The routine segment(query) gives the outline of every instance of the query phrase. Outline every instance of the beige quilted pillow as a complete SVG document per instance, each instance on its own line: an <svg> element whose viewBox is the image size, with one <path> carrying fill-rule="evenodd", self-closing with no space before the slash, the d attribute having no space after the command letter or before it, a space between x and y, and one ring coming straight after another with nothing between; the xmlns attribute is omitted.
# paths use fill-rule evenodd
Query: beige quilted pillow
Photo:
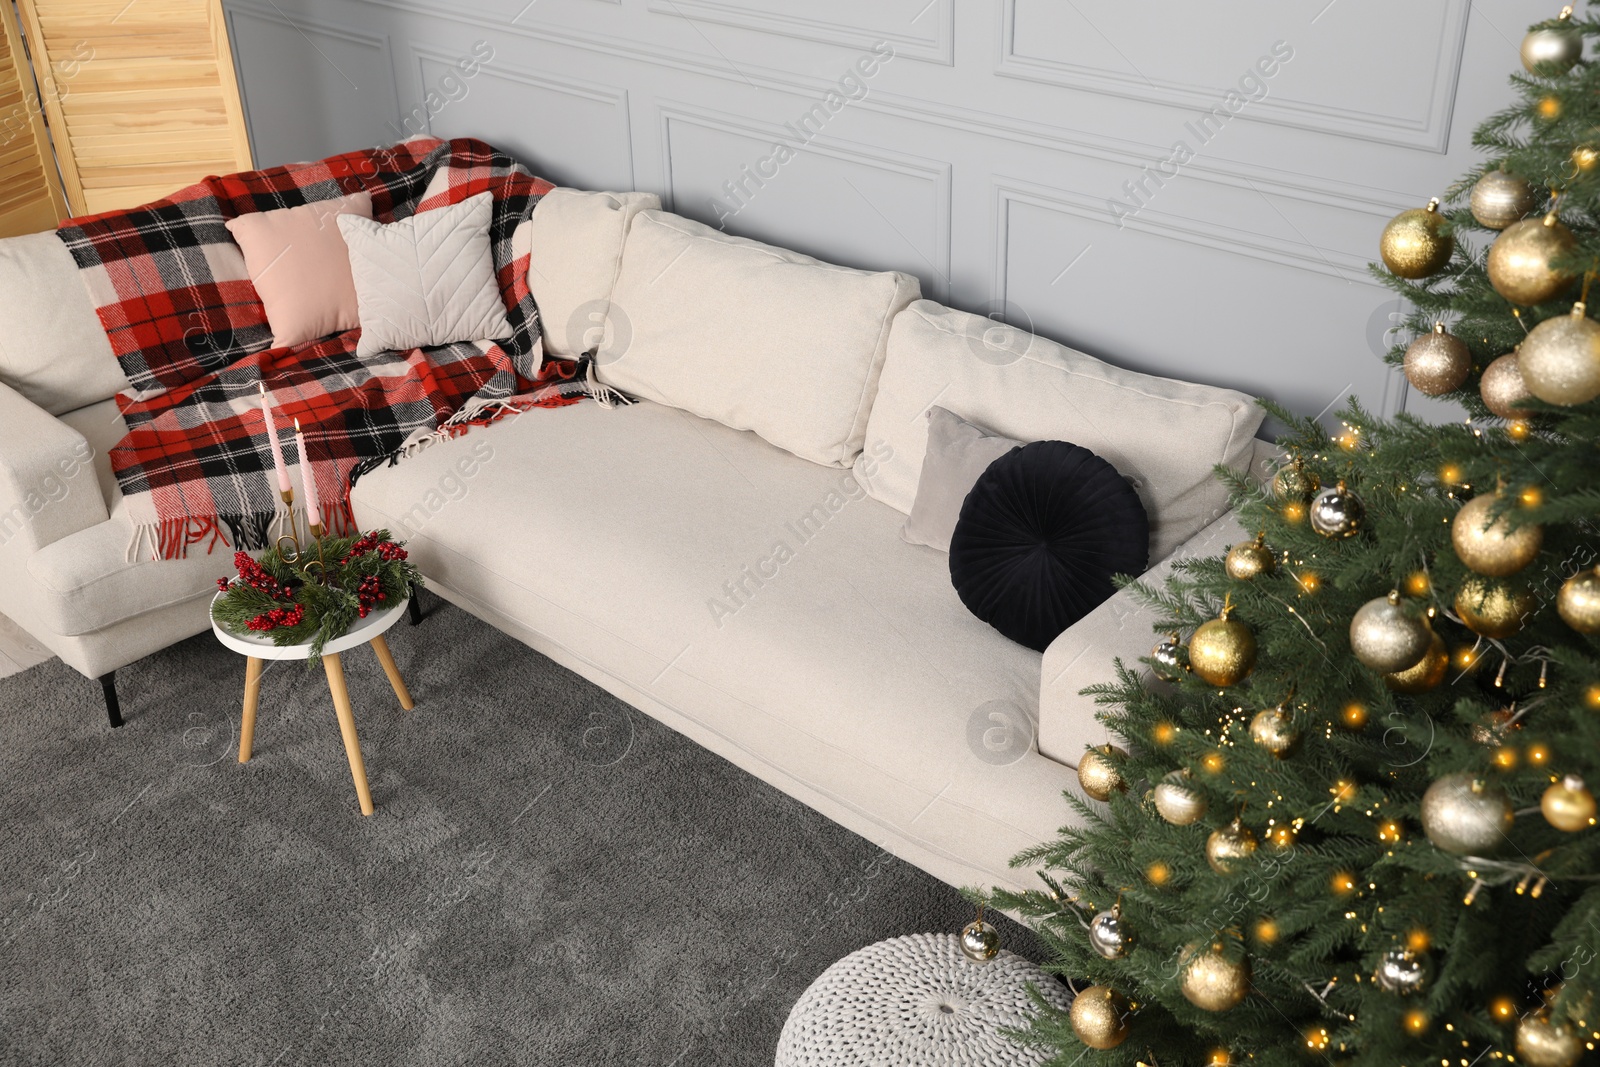
<svg viewBox="0 0 1600 1067"><path fill-rule="evenodd" d="M387 225L354 215L339 215L337 221L349 252L362 332L357 349L358 356L459 342L509 338L513 333L497 286L488 231L493 209L491 193L483 192L449 207L426 211Z"/></svg>

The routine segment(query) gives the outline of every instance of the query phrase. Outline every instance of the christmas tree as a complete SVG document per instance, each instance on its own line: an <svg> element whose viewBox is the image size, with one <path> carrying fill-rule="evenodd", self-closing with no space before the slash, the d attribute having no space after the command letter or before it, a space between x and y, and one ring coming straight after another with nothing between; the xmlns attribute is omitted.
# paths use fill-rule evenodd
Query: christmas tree
<svg viewBox="0 0 1600 1067"><path fill-rule="evenodd" d="M1070 1014L1040 1007L1030 1037L1057 1050L1053 1065L1354 1064L1461 1067L1501 1060L1551 1067L1576 1064L1600 1043L1600 837L1590 783L1600 775L1600 329L1582 302L1600 265L1600 67L1582 58L1600 23L1568 13L1530 29L1513 83L1518 102L1476 130L1487 161L1433 205L1400 214L1381 235L1379 276L1409 300L1416 340L1390 353L1416 390L1460 403L1468 418L1449 425L1375 417L1353 402L1333 429L1272 409L1287 425L1284 464L1265 488L1224 470L1248 539L1220 558L1180 563L1164 587L1139 589L1170 632L1140 670L1119 667L1118 682L1095 691L1103 721L1127 746L1087 751L1078 772L1084 791L1106 803L1073 800L1083 824L1017 860L1043 866L1043 888L993 901L1030 917L1052 948L1052 968L1078 991Z"/></svg>

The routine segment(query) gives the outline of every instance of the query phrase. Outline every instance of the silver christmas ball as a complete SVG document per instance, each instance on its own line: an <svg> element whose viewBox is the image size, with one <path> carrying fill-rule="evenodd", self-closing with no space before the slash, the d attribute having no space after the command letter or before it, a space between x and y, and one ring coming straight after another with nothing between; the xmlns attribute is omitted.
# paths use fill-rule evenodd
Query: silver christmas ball
<svg viewBox="0 0 1600 1067"><path fill-rule="evenodd" d="M1498 169L1484 175L1475 184L1470 196L1470 208L1476 220L1487 228L1501 230L1523 218L1536 207L1536 195L1531 185L1523 178Z"/></svg>
<svg viewBox="0 0 1600 1067"><path fill-rule="evenodd" d="M1584 46L1582 36L1567 26L1532 30L1528 33L1521 44L1520 57L1523 65L1528 72L1550 77L1566 73L1582 59Z"/></svg>
<svg viewBox="0 0 1600 1067"><path fill-rule="evenodd" d="M1282 706L1261 710L1253 717L1249 727L1250 736L1254 743L1279 758L1287 756L1299 742L1299 733L1294 728L1291 713Z"/></svg>
<svg viewBox="0 0 1600 1067"><path fill-rule="evenodd" d="M1170 824L1182 826L1193 824L1203 818L1208 808L1208 803L1203 793L1194 788L1188 771L1181 769L1169 773L1154 787L1153 796L1155 806L1162 818Z"/></svg>
<svg viewBox="0 0 1600 1067"><path fill-rule="evenodd" d="M968 924L961 932L960 941L961 950L968 959L976 963L985 964L991 961L998 955L1000 948L1000 939L997 929L992 925L980 919Z"/></svg>
<svg viewBox="0 0 1600 1067"><path fill-rule="evenodd" d="M1425 791L1421 804L1421 821L1426 835L1434 845L1444 851L1459 855L1475 855L1491 853L1503 845L1515 817L1505 791L1468 772L1457 772L1438 779Z"/></svg>
<svg viewBox="0 0 1600 1067"><path fill-rule="evenodd" d="M1416 665L1428 651L1432 642L1432 633L1424 621L1407 613L1401 605L1398 593L1392 593L1387 597L1374 598L1362 606L1353 617L1349 629L1352 652L1363 665L1384 674L1404 671Z"/></svg>
<svg viewBox="0 0 1600 1067"><path fill-rule="evenodd" d="M1389 950L1381 957L1373 976L1378 986L1386 992L1402 996L1412 995L1425 989L1432 975L1431 959L1424 953L1420 954L1405 948L1398 947Z"/></svg>
<svg viewBox="0 0 1600 1067"><path fill-rule="evenodd" d="M1187 670L1186 648L1179 642L1178 634L1170 634L1154 647L1150 655L1151 668L1156 677L1166 682L1176 682Z"/></svg>
<svg viewBox="0 0 1600 1067"><path fill-rule="evenodd" d="M1341 482L1334 487L1322 490L1311 502L1309 514L1310 525L1317 533L1330 538L1348 538L1359 533L1365 514L1364 503Z"/></svg>
<svg viewBox="0 0 1600 1067"><path fill-rule="evenodd" d="M1088 928L1088 938L1091 948L1103 958L1112 960L1125 957L1131 941L1122 925L1119 909L1114 908L1108 911L1099 912L1090 921Z"/></svg>

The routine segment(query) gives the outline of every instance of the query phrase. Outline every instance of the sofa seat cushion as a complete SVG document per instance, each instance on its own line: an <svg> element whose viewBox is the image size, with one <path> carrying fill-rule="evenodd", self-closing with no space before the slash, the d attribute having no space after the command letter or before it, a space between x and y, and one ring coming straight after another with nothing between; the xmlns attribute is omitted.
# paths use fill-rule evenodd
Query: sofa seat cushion
<svg viewBox="0 0 1600 1067"><path fill-rule="evenodd" d="M125 425L114 400L108 400L60 415L61 420L83 435L92 450L96 481L107 502L110 519L49 544L26 560L27 618L23 620L31 631L41 627L60 636L78 636L92 633L139 614L179 604L214 591L216 578L232 574L232 549L219 543L209 555L197 544L184 559L165 561L127 559L134 529L109 464L108 451L125 435Z"/></svg>
<svg viewBox="0 0 1600 1067"><path fill-rule="evenodd" d="M1243 393L1124 370L1033 334L997 331L991 320L920 300L896 317L865 441L890 445L895 455L872 475L857 471L871 496L907 514L912 508L929 431L924 412L936 404L997 434L1024 441L1065 440L1090 449L1134 482L1150 520L1150 559L1159 561L1228 508L1228 492L1212 470L1219 462L1244 472L1252 454L1254 436L1265 412Z"/></svg>
<svg viewBox="0 0 1600 1067"><path fill-rule="evenodd" d="M623 249L620 271L611 299L611 324L597 358L599 380L636 396L677 407L737 429L753 430L767 441L815 463L846 468L860 452L893 318L921 294L915 278L893 272L869 272L828 264L788 250L729 235L671 213L646 210L633 217Z"/></svg>
<svg viewBox="0 0 1600 1067"><path fill-rule="evenodd" d="M1048 838L1071 815L1060 798L1072 771L1029 750L995 749L1005 708L1032 721L1037 711L1040 654L1010 642L968 613L950 585L945 554L900 540L902 514L866 497L849 472L802 462L754 436L656 403L611 410L592 404L534 411L429 448L359 480L351 497L359 522L409 539L412 559L431 580L512 621L693 721L701 742L779 786L786 776L854 811L864 813L989 877L1003 878L1015 851Z"/></svg>

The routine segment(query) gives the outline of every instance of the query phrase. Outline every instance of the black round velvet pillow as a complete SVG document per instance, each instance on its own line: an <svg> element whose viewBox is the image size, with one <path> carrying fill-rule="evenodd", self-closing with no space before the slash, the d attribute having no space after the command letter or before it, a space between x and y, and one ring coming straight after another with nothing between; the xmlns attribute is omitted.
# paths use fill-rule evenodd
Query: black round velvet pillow
<svg viewBox="0 0 1600 1067"><path fill-rule="evenodd" d="M1039 651L1113 593L1112 575L1143 573L1148 555L1148 520L1136 492L1111 464L1084 447L1060 441L1039 441L1022 446L994 461L977 480L962 506L949 551L950 578L960 598L973 614L1016 642Z"/></svg>

